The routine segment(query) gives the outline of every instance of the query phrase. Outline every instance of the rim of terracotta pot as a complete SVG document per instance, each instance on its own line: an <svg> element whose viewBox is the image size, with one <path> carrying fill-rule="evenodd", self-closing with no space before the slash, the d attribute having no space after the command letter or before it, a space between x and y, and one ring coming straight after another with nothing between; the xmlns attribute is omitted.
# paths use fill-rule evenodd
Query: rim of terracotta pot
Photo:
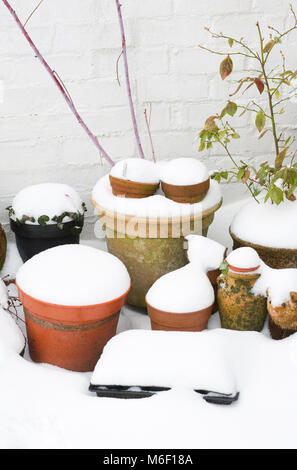
<svg viewBox="0 0 297 470"><path fill-rule="evenodd" d="M137 182L137 181L128 180L116 177L109 175L109 178L112 189L113 194L120 197L122 195L128 194L132 198L144 198L155 194L160 184L160 183ZM116 190L116 185L120 186L124 186L123 190Z"/></svg>
<svg viewBox="0 0 297 470"><path fill-rule="evenodd" d="M162 189L166 197L177 202L193 203L202 201L206 195L209 189L210 185L210 178L196 184L190 185L175 185L171 184L161 181Z"/></svg>
<svg viewBox="0 0 297 470"><path fill-rule="evenodd" d="M254 279L258 279L260 276L260 274L255 272L247 273L245 273L233 272L229 270L227 274L232 277L238 279L247 279L251 280ZM218 279L219 281L220 279L221 275Z"/></svg>
<svg viewBox="0 0 297 470"><path fill-rule="evenodd" d="M260 268L260 265L256 266L257 267L247 268L241 268L233 266L227 262L229 269L236 273L252 273L256 271Z"/></svg>
<svg viewBox="0 0 297 470"><path fill-rule="evenodd" d="M200 314L206 314L208 310L209 311L210 311L209 317L210 319L212 309L214 304L214 303L207 307L206 308L194 311L182 313L171 312L162 310L152 306L152 305L148 303L146 299L145 299L148 310L152 309L153 312L157 312L157 314L163 315L169 315L178 320L181 320L187 318L188 320L190 316L195 317Z"/></svg>
<svg viewBox="0 0 297 470"><path fill-rule="evenodd" d="M233 240L241 244L242 245L254 248L256 250L258 249L272 252L273 253L278 252L281 250L288 253L288 254L297 252L297 246L294 248L269 247L264 245L260 245L255 243L246 241L241 239L234 234L231 230L231 225L229 228L230 237L231 236Z"/></svg>
<svg viewBox="0 0 297 470"><path fill-rule="evenodd" d="M48 306L52 308L74 309L85 309L98 307L99 305L102 306L111 305L109 304L117 302L126 297L131 289L132 284L130 280L130 285L128 289L125 293L118 297L109 301L86 305L73 305L75 306L69 305L57 304L40 300L26 293L21 289L16 281L15 282L15 283L19 291L26 297L33 301L45 305L43 306Z"/></svg>

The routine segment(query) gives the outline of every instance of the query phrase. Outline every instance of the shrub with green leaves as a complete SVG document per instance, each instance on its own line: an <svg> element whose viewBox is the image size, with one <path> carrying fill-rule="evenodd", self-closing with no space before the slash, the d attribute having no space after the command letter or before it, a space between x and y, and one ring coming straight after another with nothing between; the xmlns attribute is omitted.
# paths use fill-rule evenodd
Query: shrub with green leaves
<svg viewBox="0 0 297 470"><path fill-rule="evenodd" d="M238 39L219 33L212 32L209 28L205 28L214 38L226 41L229 52L219 52L200 45L201 48L214 54L226 56L221 63L219 71L222 81L232 74L234 66L232 57L240 55L252 59L255 63L255 67L245 76L236 81L236 88L223 108L220 112L207 118L204 127L199 134L200 144L199 148L200 152L218 145L222 147L232 162L233 166L231 170L224 169L213 173L212 178L219 182L236 180L245 184L253 197L258 201L257 196L261 193L265 194L264 201L270 200L276 204L280 204L285 198L292 201L296 200L297 178L297 165L294 161L296 153L294 149L295 136L287 135L278 126L277 117L285 112L285 102L296 100L297 89L294 83L297 77L297 70L291 70L286 67L286 61L284 53L280 50L281 62L279 66L271 68L269 64L270 55L280 46L284 37L297 30L297 17L291 4L291 11L294 23L288 30L281 32L272 26L268 26L269 36L265 39L262 34L260 23L255 23L259 40L259 48L255 49L249 46L243 38ZM230 147L233 140L240 138L240 134L234 128L230 122L235 115L242 116L246 113L255 113L254 123L259 135L258 139L271 137L272 145L274 149L274 164L265 161L257 168L242 160L237 161L233 155ZM253 100L243 105L233 99L240 91L244 92L253 87L261 96L264 92L266 96L266 105L262 105Z"/></svg>

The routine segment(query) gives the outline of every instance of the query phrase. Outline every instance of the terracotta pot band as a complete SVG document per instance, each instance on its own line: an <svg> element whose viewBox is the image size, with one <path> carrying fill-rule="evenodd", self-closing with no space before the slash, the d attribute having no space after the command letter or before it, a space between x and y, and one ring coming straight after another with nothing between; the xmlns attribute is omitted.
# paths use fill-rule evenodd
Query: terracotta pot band
<svg viewBox="0 0 297 470"><path fill-rule="evenodd" d="M56 323L44 320L34 316L25 308L24 309L25 313L28 318L33 322L42 327L46 329L49 329L57 331L74 332L86 331L97 328L102 325L110 321L119 314L119 311L108 317L102 320L94 322L77 325L69 325L60 323Z"/></svg>

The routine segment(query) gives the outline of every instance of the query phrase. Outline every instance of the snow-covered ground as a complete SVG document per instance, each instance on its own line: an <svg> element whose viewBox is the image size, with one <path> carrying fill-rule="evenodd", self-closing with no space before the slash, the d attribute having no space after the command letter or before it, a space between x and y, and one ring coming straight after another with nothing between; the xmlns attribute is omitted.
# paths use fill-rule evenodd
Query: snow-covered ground
<svg viewBox="0 0 297 470"><path fill-rule="evenodd" d="M209 320L209 331L195 334L201 343L197 357L191 357L191 366L194 373L201 370L201 362L205 364L204 370L209 369L210 384L224 374L215 366L216 361L207 354L207 337L215 349L220 365L232 379L232 383L240 393L239 401L230 406L220 406L207 403L187 385L181 382L171 390L145 399L125 400L98 398L88 390L92 374L71 372L51 366L31 363L27 350L23 359L15 350L0 340L0 448L218 448L297 447L295 424L297 417L297 334L283 341L275 341L269 338L266 324L263 333L237 332L216 329L220 326L218 313ZM231 241L227 230L238 203L231 203L223 206L217 213L208 235L229 248ZM118 332L133 329L150 329L149 316L130 307L124 307L120 319ZM14 274L21 263L13 244L9 244L7 260L1 275ZM129 354L121 359L121 371L130 371ZM83 243L104 249L103 241L85 241ZM119 366L116 360L114 366L116 371ZM208 379L203 376L203 387ZM150 362L146 361L145 365L149 370ZM199 379L195 375L195 386Z"/></svg>

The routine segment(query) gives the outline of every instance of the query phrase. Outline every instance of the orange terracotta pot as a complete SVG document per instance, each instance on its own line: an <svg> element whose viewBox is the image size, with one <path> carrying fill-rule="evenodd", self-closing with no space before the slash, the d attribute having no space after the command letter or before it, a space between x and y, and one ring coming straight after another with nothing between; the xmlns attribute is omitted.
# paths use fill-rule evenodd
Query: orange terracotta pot
<svg viewBox="0 0 297 470"><path fill-rule="evenodd" d="M107 341L115 335L120 312L126 301L127 295L130 289L120 297L111 301L100 304L87 306L67 306L52 304L35 299L24 292L18 287L20 300L24 308L30 356L33 361L52 364L70 370L84 372L93 370Z"/></svg>
<svg viewBox="0 0 297 470"><path fill-rule="evenodd" d="M228 263L227 263L229 268L234 272L243 274L247 273L251 273L257 271L259 269L260 265L256 266L257 267L245 268L241 268L233 266Z"/></svg>
<svg viewBox="0 0 297 470"><path fill-rule="evenodd" d="M153 307L147 303L148 313L150 317L151 325L152 330L177 331L201 331L207 328L208 321L211 315L213 307L213 304L207 308L202 310L188 313L183 313L181 314L163 311Z"/></svg>
<svg viewBox="0 0 297 470"><path fill-rule="evenodd" d="M166 197L176 202L181 203L196 203L202 201L206 195L209 189L210 184L210 180L208 179L205 181L197 184L191 185L172 185L161 181L162 189Z"/></svg>
<svg viewBox="0 0 297 470"><path fill-rule="evenodd" d="M136 182L123 179L119 178L109 175L110 185L111 183L112 191L113 195L118 196L130 198L143 198L154 195L159 187L159 183L151 184L153 183L148 183Z"/></svg>

